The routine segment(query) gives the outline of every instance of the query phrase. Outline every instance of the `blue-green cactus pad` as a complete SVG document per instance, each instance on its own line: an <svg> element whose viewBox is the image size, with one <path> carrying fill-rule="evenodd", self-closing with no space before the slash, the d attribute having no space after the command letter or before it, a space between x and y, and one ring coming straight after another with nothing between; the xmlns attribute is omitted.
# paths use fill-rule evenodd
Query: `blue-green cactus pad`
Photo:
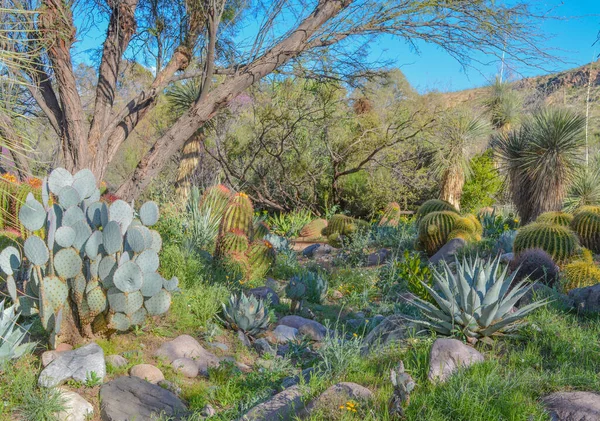
<svg viewBox="0 0 600 421"><path fill-rule="evenodd" d="M66 209L63 214L62 221L62 226L72 226L76 223L80 221L84 221L86 218L84 213L78 205L74 205Z"/></svg>
<svg viewBox="0 0 600 421"><path fill-rule="evenodd" d="M129 319L125 314L121 313L110 314L108 328L120 331L127 331L130 327L130 323Z"/></svg>
<svg viewBox="0 0 600 421"><path fill-rule="evenodd" d="M109 210L109 220L119 223L121 229L121 233L124 234L128 228L131 223L133 219L134 212L131 206L122 200L117 200L111 204Z"/></svg>
<svg viewBox="0 0 600 421"><path fill-rule="evenodd" d="M82 199L77 191L71 186L66 186L61 189L58 195L59 202L61 206L65 209L69 208L69 207L78 205Z"/></svg>
<svg viewBox="0 0 600 421"><path fill-rule="evenodd" d="M130 315L142 307L144 300L142 294L138 291L128 293L124 293L115 288L111 288L107 294L109 304L111 311L120 312Z"/></svg>
<svg viewBox="0 0 600 421"><path fill-rule="evenodd" d="M75 239L72 246L78 250L81 250L88 239L92 235L92 231L88 224L86 220L81 220L73 225L72 228L76 231L76 235Z"/></svg>
<svg viewBox="0 0 600 421"><path fill-rule="evenodd" d="M15 270L19 268L21 264L21 259L19 250L13 246L9 246L0 252L0 267L6 275L13 275Z"/></svg>
<svg viewBox="0 0 600 421"><path fill-rule="evenodd" d="M143 273L154 272L158 269L159 265L159 257L157 253L150 249L142 252L135 258L135 262L139 265Z"/></svg>
<svg viewBox="0 0 600 421"><path fill-rule="evenodd" d="M152 243L150 248L156 252L159 253L162 247L162 239L160 235L161 234L154 230L150 230L150 231L152 238Z"/></svg>
<svg viewBox="0 0 600 421"><path fill-rule="evenodd" d="M54 257L54 266L57 274L62 278L72 278L76 276L81 273L82 267L82 261L76 249L72 248L66 248L59 251Z"/></svg>
<svg viewBox="0 0 600 421"><path fill-rule="evenodd" d="M88 258L92 260L97 260L102 250L102 244L103 236L101 231L94 231L89 237L85 245L85 252Z"/></svg>
<svg viewBox="0 0 600 421"><path fill-rule="evenodd" d="M46 211L41 203L34 199L30 198L23 205L19 211L19 219L23 226L28 230L33 232L38 230L42 228L46 220Z"/></svg>
<svg viewBox="0 0 600 421"><path fill-rule="evenodd" d="M141 222L146 226L150 226L154 225L158 222L159 216L159 208L157 204L153 201L149 201L144 203L140 209L139 214Z"/></svg>
<svg viewBox="0 0 600 421"><path fill-rule="evenodd" d="M162 289L163 285L163 279L161 275L156 272L151 272L145 273L143 275L144 280L142 285L141 292L144 297L151 297L155 295Z"/></svg>
<svg viewBox="0 0 600 421"><path fill-rule="evenodd" d="M89 198L93 194L96 189L96 179L93 173L88 169L82 169L73 176L73 180L72 185L78 192L81 198L84 199Z"/></svg>
<svg viewBox="0 0 600 421"><path fill-rule="evenodd" d="M69 291L67 283L54 276L47 276L42 281L42 286L43 294L42 299L45 300L44 304L53 312L55 312L66 304Z"/></svg>
<svg viewBox="0 0 600 421"><path fill-rule="evenodd" d="M150 298L145 301L144 305L149 315L159 315L167 312L170 306L171 302L171 296L169 292L162 288L157 294Z"/></svg>
<svg viewBox="0 0 600 421"><path fill-rule="evenodd" d="M43 240L36 236L31 236L25 241L24 246L24 251L25 255L33 265L40 266L44 265L48 261L49 257L49 251L46 245Z"/></svg>
<svg viewBox="0 0 600 421"><path fill-rule="evenodd" d="M49 189L53 194L58 195L63 188L67 186L71 186L73 182L73 177L69 171L63 168L55 168L50 174L48 178L48 185Z"/></svg>
<svg viewBox="0 0 600 421"><path fill-rule="evenodd" d="M123 292L130 292L137 291L141 288L143 281L142 271L136 263L129 261L119 266L115 272L113 278L113 282L116 288Z"/></svg>
<svg viewBox="0 0 600 421"><path fill-rule="evenodd" d="M97 286L86 292L86 296L89 308L92 312L97 313L103 312L107 307L108 302L107 297L104 291L101 286Z"/></svg>
<svg viewBox="0 0 600 421"><path fill-rule="evenodd" d="M143 252L146 248L146 244L144 236L142 232L138 227L134 226L130 226L127 232L126 237L126 241L131 250L137 253Z"/></svg>
<svg viewBox="0 0 600 421"><path fill-rule="evenodd" d="M76 234L75 230L71 227L66 225L58 228L55 233L55 240L58 245L63 248L67 248L72 246L75 240Z"/></svg>
<svg viewBox="0 0 600 421"><path fill-rule="evenodd" d="M168 291L173 292L178 290L178 285L179 281L177 277L173 277L169 280L164 280L163 284L164 288Z"/></svg>
<svg viewBox="0 0 600 421"><path fill-rule="evenodd" d="M115 221L110 221L104 226L103 233L103 245L105 250L107 254L113 254L121 250L123 242L123 238L121 232L119 224Z"/></svg>

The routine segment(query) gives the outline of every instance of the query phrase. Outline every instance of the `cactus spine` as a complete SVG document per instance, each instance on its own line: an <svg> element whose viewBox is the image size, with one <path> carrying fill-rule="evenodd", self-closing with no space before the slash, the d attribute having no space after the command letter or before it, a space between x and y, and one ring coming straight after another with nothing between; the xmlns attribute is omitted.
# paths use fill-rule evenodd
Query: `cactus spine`
<svg viewBox="0 0 600 421"><path fill-rule="evenodd" d="M600 253L600 214L590 211L577 212L570 225L571 229L577 234L582 245L596 253Z"/></svg>
<svg viewBox="0 0 600 421"><path fill-rule="evenodd" d="M569 227L574 218L573 215L563 212L545 212L538 217L535 222L543 223L547 223L559 225Z"/></svg>
<svg viewBox="0 0 600 421"><path fill-rule="evenodd" d="M583 249L582 258L564 266L563 273L563 287L566 293L575 288L580 288L594 285L600 283L600 268L594 263L592 252L587 249Z"/></svg>

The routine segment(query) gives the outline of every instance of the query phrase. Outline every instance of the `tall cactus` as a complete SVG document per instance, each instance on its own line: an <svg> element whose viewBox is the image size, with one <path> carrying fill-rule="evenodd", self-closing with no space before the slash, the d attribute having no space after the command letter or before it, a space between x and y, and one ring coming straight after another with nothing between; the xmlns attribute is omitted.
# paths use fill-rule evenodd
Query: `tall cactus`
<svg viewBox="0 0 600 421"><path fill-rule="evenodd" d="M515 239L513 248L516 255L524 250L538 248L543 250L549 254L558 263L564 263L567 259L573 255L579 245L576 234L568 228L560 225L544 223L532 223L519 229Z"/></svg>
<svg viewBox="0 0 600 421"><path fill-rule="evenodd" d="M458 214L456 208L449 203L445 201L437 199L432 199L425 202L421 205L417 211L416 216L417 221L421 220L422 218L431 213L436 212L446 211L453 212Z"/></svg>
<svg viewBox="0 0 600 421"><path fill-rule="evenodd" d="M237 229L245 233L246 236L251 237L252 233L253 215L254 211L251 201L245 193L237 193L231 197L224 211L223 218L220 227L220 233L225 233Z"/></svg>
<svg viewBox="0 0 600 421"><path fill-rule="evenodd" d="M577 234L582 245L583 246L591 250L595 253L600 253L600 214L592 211L583 211L575 214L575 215L570 225L571 229Z"/></svg>
<svg viewBox="0 0 600 421"><path fill-rule="evenodd" d="M147 202L140 207L137 219L133 208L121 199L109 205L98 201L100 194L91 171L84 169L73 175L65 169L57 168L44 180L41 192L41 204L30 192L19 212L19 219L28 233L23 249L26 262L16 248L8 247L0 252L0 268L6 275L13 300L18 301L21 312L26 315L39 314L43 326L50 334L51 346L61 341L76 342L83 336L128 330L132 326L142 324L147 315L158 315L167 311L171 302L171 292L177 289L177 279L165 280L156 272L159 266L158 253L162 244L159 233L148 228L157 222L159 217L158 206L153 202ZM17 296L15 278L17 270L27 279L23 293ZM45 236L36 235L43 227ZM56 197L56 202L50 205L51 196Z"/></svg>

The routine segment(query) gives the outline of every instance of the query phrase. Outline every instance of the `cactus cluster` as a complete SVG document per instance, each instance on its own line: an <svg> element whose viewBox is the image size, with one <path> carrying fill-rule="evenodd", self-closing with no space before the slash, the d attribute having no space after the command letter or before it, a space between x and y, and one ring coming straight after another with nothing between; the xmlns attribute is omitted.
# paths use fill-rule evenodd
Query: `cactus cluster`
<svg viewBox="0 0 600 421"><path fill-rule="evenodd" d="M591 207L585 207L589 210L582 210L576 213L570 225L571 229L577 234L582 246L591 250L595 253L600 253L600 214L588 209Z"/></svg>
<svg viewBox="0 0 600 421"><path fill-rule="evenodd" d="M268 329L269 319L268 309L262 299L258 299L252 295L247 296L242 292L239 296L235 294L231 295L227 304L223 304L223 316L228 327L236 331L240 331L249 336L255 336Z"/></svg>
<svg viewBox="0 0 600 421"><path fill-rule="evenodd" d="M6 247L0 254L0 267L6 275L11 295L24 315L39 314L43 326L50 334L51 346L62 340L75 342L82 336L128 330L132 326L142 324L147 316L165 313L171 305L171 293L177 290L178 279L165 280L157 273L162 242L159 233L149 228L159 220L159 209L155 202L144 203L137 214L131 206L120 199L109 205L99 201L100 195L94 175L87 168L73 175L65 169L57 168L44 180L41 191L41 203L30 193L19 212L19 220L29 234L23 246L24 258L16 247ZM21 297L17 295L15 279L17 270L27 280ZM43 228L46 236L33 235ZM54 203L50 204L50 197L54 197Z"/></svg>
<svg viewBox="0 0 600 421"><path fill-rule="evenodd" d="M583 249L581 259L576 260L564 266L563 271L563 279L562 284L565 292L569 292L570 290L594 285L600 283L600 267L597 266L594 261L592 252L587 249Z"/></svg>
<svg viewBox="0 0 600 421"><path fill-rule="evenodd" d="M401 210L400 205L396 202L392 202L387 205L383 211L383 214L379 222L379 226L389 226L394 227L398 226L400 220L401 214Z"/></svg>
<svg viewBox="0 0 600 421"><path fill-rule="evenodd" d="M368 225L366 222L341 214L337 214L332 216L327 225L322 231L322 234L327 237L328 243L334 247L342 247L343 239L350 236L359 229Z"/></svg>
<svg viewBox="0 0 600 421"><path fill-rule="evenodd" d="M421 205L417 211L416 216L416 220L419 221L424 217L429 214L435 212L440 212L444 211L453 212L459 214L456 208L449 203L445 201L437 199L432 199L425 202Z"/></svg>
<svg viewBox="0 0 600 421"><path fill-rule="evenodd" d="M558 212L546 212L541 214L536 220L536 222L543 223L547 223L559 225L569 227L574 218L571 214L564 212L556 211Z"/></svg>
<svg viewBox="0 0 600 421"><path fill-rule="evenodd" d="M480 224L473 215L468 215L462 216L455 212L449 211L439 211L430 213L422 218L419 223L418 241L419 247L431 256L437 252L446 242L452 239L460 238L468 242L473 241L477 241L481 239L482 228Z"/></svg>
<svg viewBox="0 0 600 421"><path fill-rule="evenodd" d="M224 208L216 243L215 258L228 272L236 274L241 283L257 280L263 280L276 259L276 252L271 243L263 238L269 235L268 227L259 222L253 224L253 206L247 195L243 193L238 193L230 196L228 202Z"/></svg>
<svg viewBox="0 0 600 421"><path fill-rule="evenodd" d="M302 227L299 233L299 235L303 241L316 241L322 238L322 231L328 226L328 222L324 219L319 218L311 221Z"/></svg>
<svg viewBox="0 0 600 421"><path fill-rule="evenodd" d="M579 246L579 242L574 232L567 227L555 224L534 222L519 229L515 238L513 249L516 255L527 249L539 248L547 252L557 263L562 263L568 260L575 252Z"/></svg>

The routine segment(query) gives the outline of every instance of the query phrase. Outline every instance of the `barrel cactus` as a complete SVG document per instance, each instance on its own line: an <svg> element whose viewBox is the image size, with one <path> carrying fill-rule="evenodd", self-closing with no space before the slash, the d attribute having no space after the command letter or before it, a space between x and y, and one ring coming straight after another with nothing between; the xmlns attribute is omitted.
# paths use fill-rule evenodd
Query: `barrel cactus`
<svg viewBox="0 0 600 421"><path fill-rule="evenodd" d="M206 189L198 203L198 206L202 213L209 212L212 214L223 216L222 215L232 195L231 191L225 186L219 183L218 185L212 186Z"/></svg>
<svg viewBox="0 0 600 421"><path fill-rule="evenodd" d="M326 227L322 231L323 236L329 236L333 234L348 235L353 233L358 229L357 222L354 218L341 214L336 214L331 218Z"/></svg>
<svg viewBox="0 0 600 421"><path fill-rule="evenodd" d="M157 272L159 265L158 253L162 243L159 233L149 228L158 222L159 210L155 202L144 203L136 214L131 206L120 199L109 205L99 201L100 194L93 174L87 168L73 175L63 168L57 168L42 182L41 203L30 193L19 212L19 220L29 234L23 246L24 259L16 247L7 247L0 254L0 267L5 274L13 300L18 301L19 309L24 315L39 314L42 325L49 333L51 345L64 341L74 342L94 334L109 334L114 331L125 331L133 326L142 324L147 316L165 313L170 307L172 292L177 290L178 279L165 280ZM26 280L23 293L17 297L15 279L17 274ZM32 234L42 229L46 232L43 236ZM50 205L50 197L56 198Z"/></svg>
<svg viewBox="0 0 600 421"><path fill-rule="evenodd" d="M591 286L600 283L600 268L595 264L591 250L583 249L581 258L564 266L563 271L563 280L562 284L565 291L567 292L573 289Z"/></svg>
<svg viewBox="0 0 600 421"><path fill-rule="evenodd" d="M419 231L418 236L419 246L430 255L434 254L447 242L449 234L454 230L454 225L460 217L457 213L450 211L443 211L439 212L431 212L419 221Z"/></svg>
<svg viewBox="0 0 600 421"><path fill-rule="evenodd" d="M453 212L458 214L456 208L449 203L445 201L436 199L432 199L425 202L421 205L417 211L416 215L416 219L420 220L427 215L431 213L436 212L446 211Z"/></svg>
<svg viewBox="0 0 600 421"><path fill-rule="evenodd" d="M554 224L569 227L574 218L571 214L564 212L545 212L538 217L535 222L546 223Z"/></svg>
<svg viewBox="0 0 600 421"><path fill-rule="evenodd" d="M600 253L600 214L592 211L583 211L575 214L575 215L570 225L571 229L577 234L582 245L596 253Z"/></svg>
<svg viewBox="0 0 600 421"><path fill-rule="evenodd" d="M244 253L248 250L249 246L248 238L242 230L238 229L234 229L224 233L218 237L217 244L216 255L225 255L233 253Z"/></svg>
<svg viewBox="0 0 600 421"><path fill-rule="evenodd" d="M532 223L519 229L514 242L514 253L518 254L527 249L539 248L547 252L556 262L561 263L569 259L575 252L579 245L577 237L573 231L566 227L560 225L545 223Z"/></svg>
<svg viewBox="0 0 600 421"><path fill-rule="evenodd" d="M251 201L245 193L237 193L231 197L225 208L220 227L220 233L225 233L235 229L241 230L246 236L251 237L252 235L253 215L254 211Z"/></svg>
<svg viewBox="0 0 600 421"><path fill-rule="evenodd" d="M262 239L266 236L270 234L270 229L268 225L263 221L255 221L253 225L253 239Z"/></svg>
<svg viewBox="0 0 600 421"><path fill-rule="evenodd" d="M247 296L242 292L240 295L232 294L227 304L222 304L224 318L227 326L233 330L240 331L249 336L253 337L268 329L269 321L269 316L267 307L262 299L257 299L254 295Z"/></svg>
<svg viewBox="0 0 600 421"><path fill-rule="evenodd" d="M249 279L252 280L263 280L271 267L274 263L276 258L276 252L272 244L266 240L255 240L250 245L247 254L250 268Z"/></svg>
<svg viewBox="0 0 600 421"><path fill-rule="evenodd" d="M316 240L322 237L322 231L326 228L328 224L327 220L319 218L320 219L315 219L306 224L302 228L299 233L300 237L308 241Z"/></svg>
<svg viewBox="0 0 600 421"><path fill-rule="evenodd" d="M383 211L383 214L379 222L379 226L389 226L396 227L398 224L401 216L401 212L400 205L396 202L392 202L387 205Z"/></svg>
<svg viewBox="0 0 600 421"><path fill-rule="evenodd" d="M585 205L578 208L577 209L574 213L576 214L584 212L590 212L598 214L600 214L600 206L589 205Z"/></svg>

